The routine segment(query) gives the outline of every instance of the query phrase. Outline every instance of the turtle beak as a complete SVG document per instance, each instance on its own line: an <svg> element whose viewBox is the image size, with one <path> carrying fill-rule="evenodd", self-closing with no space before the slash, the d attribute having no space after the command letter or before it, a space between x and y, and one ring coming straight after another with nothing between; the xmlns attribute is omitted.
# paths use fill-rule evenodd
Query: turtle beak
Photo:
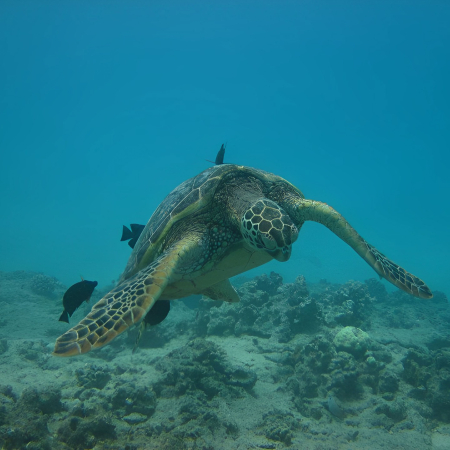
<svg viewBox="0 0 450 450"><path fill-rule="evenodd" d="M292 246L290 245L284 247L280 249L278 249L272 252L269 252L271 256L275 259L280 262L283 262L288 261L291 255Z"/></svg>

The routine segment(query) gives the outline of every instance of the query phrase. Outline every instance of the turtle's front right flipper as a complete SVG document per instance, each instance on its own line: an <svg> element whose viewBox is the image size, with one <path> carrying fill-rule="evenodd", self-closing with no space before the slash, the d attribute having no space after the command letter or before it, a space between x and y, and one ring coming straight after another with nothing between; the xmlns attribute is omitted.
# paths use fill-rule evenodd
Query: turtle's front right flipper
<svg viewBox="0 0 450 450"><path fill-rule="evenodd" d="M99 301L82 321L57 339L53 355L60 356L72 356L88 352L92 349L102 347L128 328L142 319L153 306L171 279L175 269L180 262L182 256L195 242L191 239L186 239L179 242L169 250L164 253L151 264L120 284Z"/></svg>
<svg viewBox="0 0 450 450"><path fill-rule="evenodd" d="M351 225L347 222L345 218L330 206L322 202L304 199L301 199L294 202L295 208L293 212L297 226L300 227L304 221L309 220L317 222L324 225L354 249L379 275L404 291L414 296L425 299L432 298L433 294L429 288L421 279L410 273L389 259L361 237Z"/></svg>

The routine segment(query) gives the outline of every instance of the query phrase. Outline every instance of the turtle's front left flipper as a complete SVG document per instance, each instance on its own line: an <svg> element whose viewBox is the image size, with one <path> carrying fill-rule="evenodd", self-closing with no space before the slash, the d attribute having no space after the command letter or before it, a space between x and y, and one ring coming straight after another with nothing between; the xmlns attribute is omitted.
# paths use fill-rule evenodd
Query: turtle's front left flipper
<svg viewBox="0 0 450 450"><path fill-rule="evenodd" d="M92 349L101 347L109 342L132 325L140 321L153 306L170 281L177 266L182 260L184 255L192 246L196 244L195 240L185 238L164 253L151 264L120 284L99 301L82 321L57 339L53 355L60 356L72 356L88 352Z"/></svg>

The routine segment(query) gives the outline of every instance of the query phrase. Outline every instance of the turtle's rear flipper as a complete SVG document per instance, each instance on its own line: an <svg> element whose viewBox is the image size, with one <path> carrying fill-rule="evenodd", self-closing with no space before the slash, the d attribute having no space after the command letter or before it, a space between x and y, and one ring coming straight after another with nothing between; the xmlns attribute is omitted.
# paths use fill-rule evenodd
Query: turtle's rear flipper
<svg viewBox="0 0 450 450"><path fill-rule="evenodd" d="M228 279L220 282L208 288L201 292L201 294L206 296L214 300L220 300L232 303L240 302L240 298L238 294Z"/></svg>
<svg viewBox="0 0 450 450"><path fill-rule="evenodd" d="M293 213L297 226L300 227L303 222L307 220L315 221L324 225L349 245L382 277L404 291L414 296L425 299L432 298L433 294L427 285L420 279L393 262L362 238L351 225L347 222L345 218L330 206L322 202L304 199L297 201L296 208Z"/></svg>
<svg viewBox="0 0 450 450"><path fill-rule="evenodd" d="M173 247L158 258L150 265L123 282L110 292L94 306L89 314L77 325L69 330L57 339L53 355L60 356L72 356L85 353L91 350L105 345L132 325L140 321L154 305L170 280L173 272L180 260L180 257L194 241L187 239L179 242Z"/></svg>

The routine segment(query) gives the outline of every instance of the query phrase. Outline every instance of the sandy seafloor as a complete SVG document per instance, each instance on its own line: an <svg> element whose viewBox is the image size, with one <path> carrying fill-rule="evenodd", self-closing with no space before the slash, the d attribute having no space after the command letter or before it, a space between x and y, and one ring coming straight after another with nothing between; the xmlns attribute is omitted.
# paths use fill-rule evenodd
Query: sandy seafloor
<svg viewBox="0 0 450 450"><path fill-rule="evenodd" d="M326 283L309 284L301 276L293 283L285 283L274 273L252 279L240 277L234 280L242 301L231 305L204 299L173 302L168 319L146 332L136 353L131 354L138 327L117 338L107 347L76 358L58 358L51 355L55 339L70 327L57 320L61 312L61 298L66 288L50 275L31 272L0 272L0 444L3 449L264 449L440 449L450 449L450 306L444 293L436 292L433 300L419 300L399 291L388 293L382 283L374 279L337 285ZM83 305L71 319L72 326L87 313L92 305ZM97 290L92 300L96 302L105 291Z"/></svg>

